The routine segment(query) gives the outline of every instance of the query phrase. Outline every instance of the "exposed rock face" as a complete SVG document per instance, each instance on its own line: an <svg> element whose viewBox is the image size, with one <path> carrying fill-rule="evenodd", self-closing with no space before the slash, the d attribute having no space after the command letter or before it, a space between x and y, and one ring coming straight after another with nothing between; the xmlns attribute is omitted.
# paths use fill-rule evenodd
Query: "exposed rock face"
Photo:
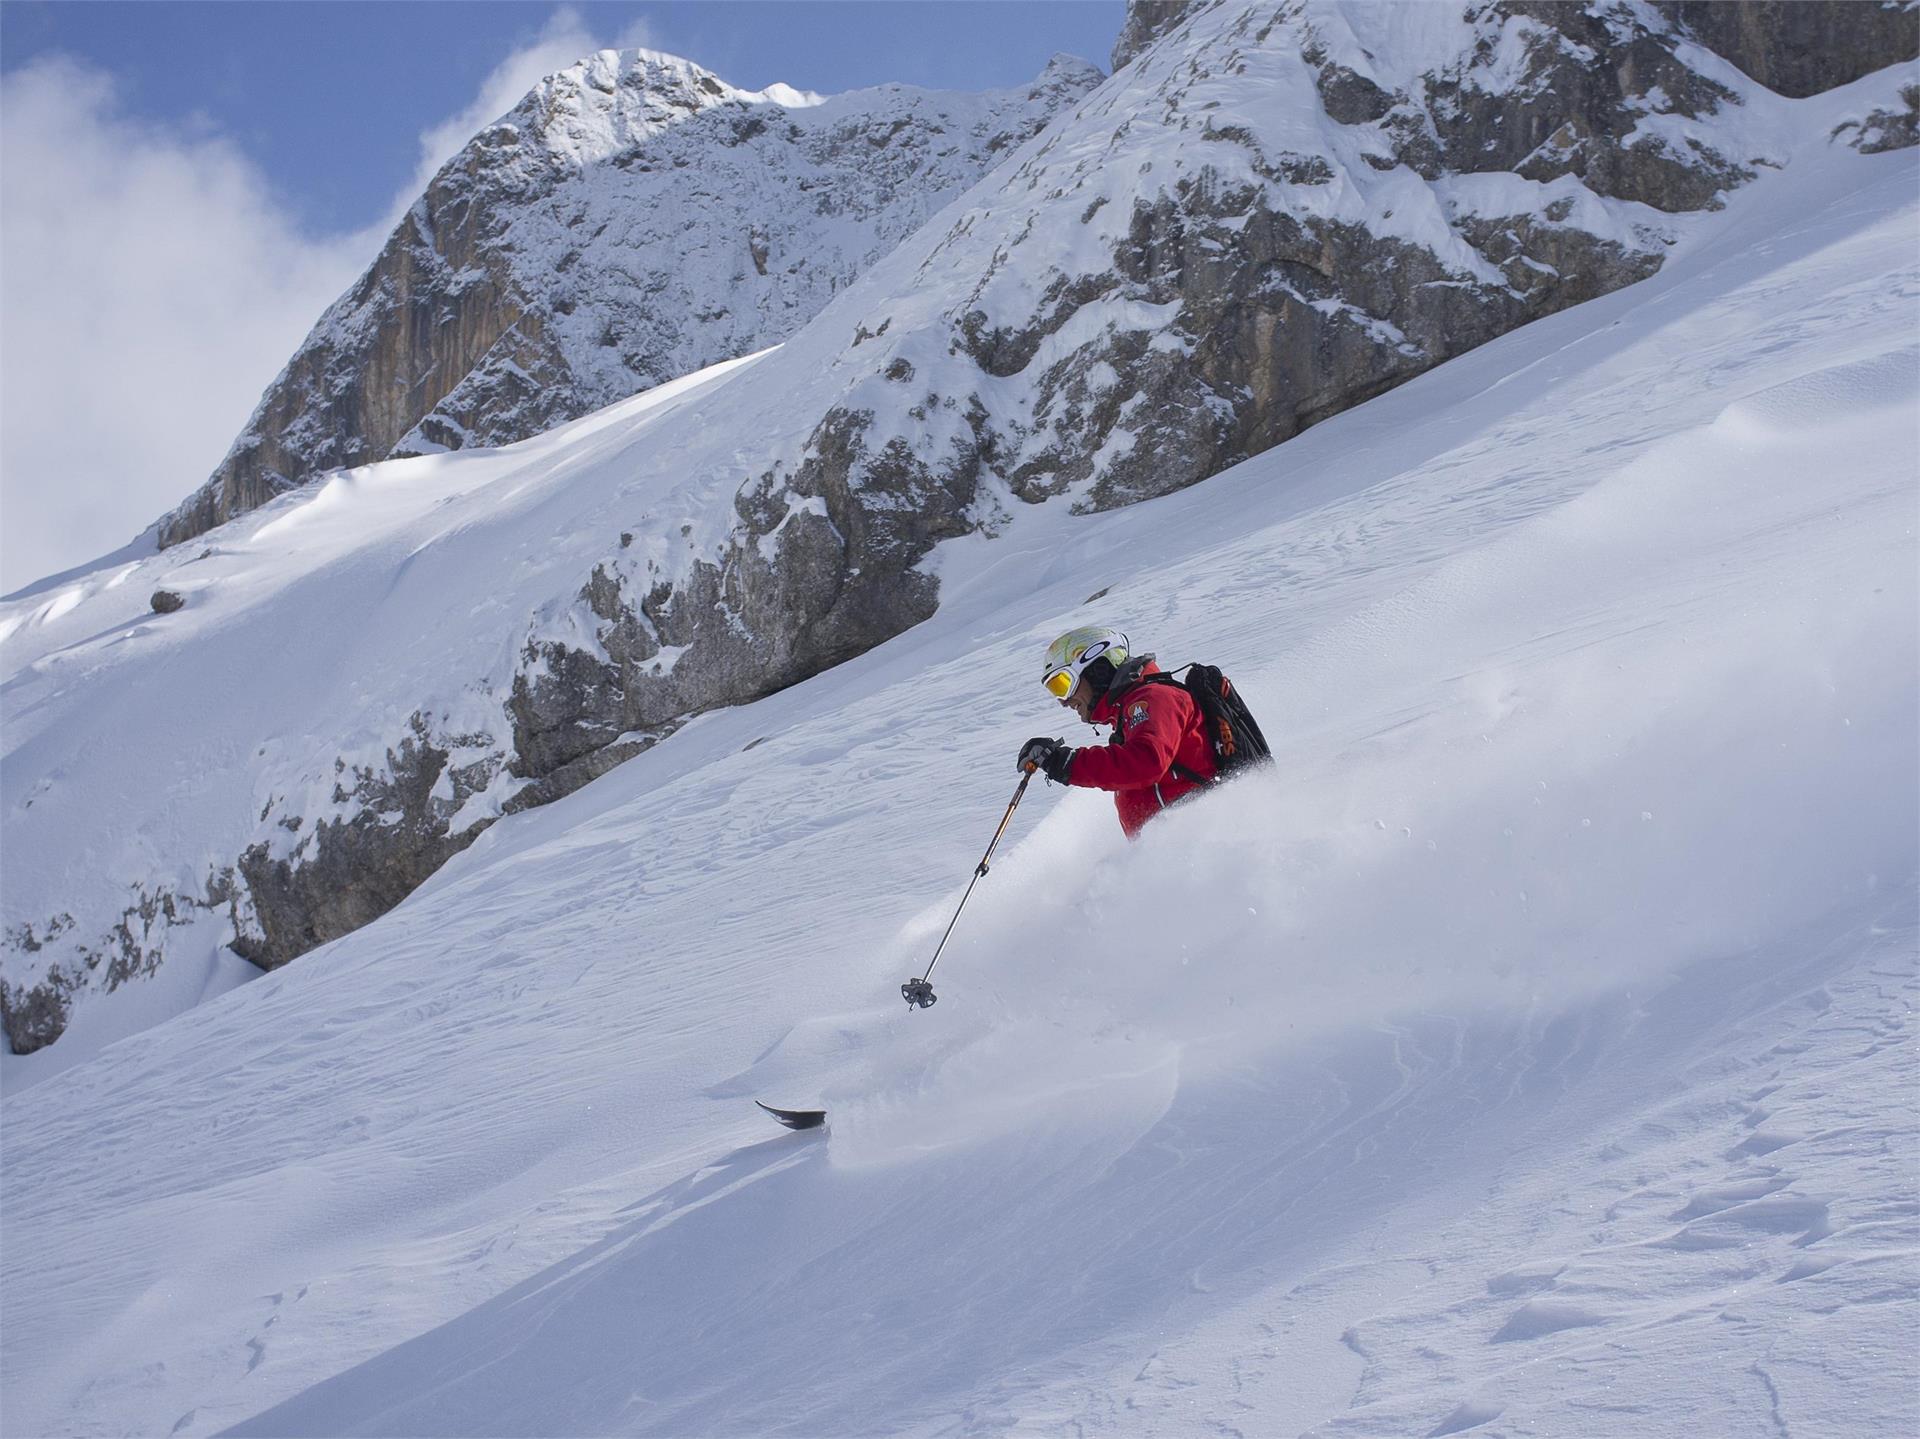
<svg viewBox="0 0 1920 1439"><path fill-rule="evenodd" d="M194 536L323 471L394 456L516 441L676 376L774 343L806 321L871 262L1102 78L1088 63L1058 56L1032 86L981 96L933 93L894 86L819 101L782 87L745 93L685 60L644 52L603 52L547 79L443 169L359 282L324 317L272 387L212 479L160 524L163 547Z"/></svg>
<svg viewBox="0 0 1920 1439"><path fill-rule="evenodd" d="M1508 170L1537 183L1572 174L1597 196L1642 203L1670 213L1715 207L1719 193L1752 178L1752 171L1717 149L1703 128L1680 143L1645 123L1659 117L1698 123L1740 103L1736 95L1678 59L1674 32L1645 28L1626 5L1578 7L1553 0L1511 0L1497 8L1508 16L1499 44L1520 44L1522 72L1508 105L1473 101L1502 62L1496 49L1481 50L1448 72L1428 76L1423 106L1439 141L1439 156L1429 156L1416 132L1395 156L1430 179L1444 169L1466 174ZM1322 67L1322 85L1339 67L1331 61Z"/></svg>
<svg viewBox="0 0 1920 1439"><path fill-rule="evenodd" d="M309 824L304 816L283 814L276 824L295 838L290 844L257 841L242 854L236 867L251 900L247 922L237 923L233 950L269 970L383 915L495 821L490 815L458 828L454 822L471 797L489 787L501 765L489 754L463 765L452 761L461 750L488 750L491 735L436 738L426 715L415 712L406 735L388 753L380 769L338 764L333 800L345 813ZM270 803L261 820L268 821L278 806Z"/></svg>
<svg viewBox="0 0 1920 1439"><path fill-rule="evenodd" d="M1920 5L1913 0L1654 0L1657 8L1681 21L1694 36L1762 84L1785 96L1806 97L1846 84L1890 65L1920 58Z"/></svg>
<svg viewBox="0 0 1920 1439"><path fill-rule="evenodd" d="M1872 110L1861 121L1844 123L1835 132L1835 136L1864 154L1880 153L1920 145L1920 84L1905 86L1900 93L1900 105Z"/></svg>
<svg viewBox="0 0 1920 1439"><path fill-rule="evenodd" d="M18 993L5 980L0 980L0 1018L4 1023L11 1052L22 1055L35 1053L53 1042L65 1031L68 1022L71 992L76 986L57 965L37 984Z"/></svg>
<svg viewBox="0 0 1920 1439"><path fill-rule="evenodd" d="M339 464L349 441L374 454L476 442L551 422L599 386L633 389L642 365L690 367L750 347L816 310L743 384L717 381L612 458L569 450L533 519L493 519L482 503L367 560L366 583L408 592L438 636L355 672L353 704L245 738L221 762L246 771L242 822L207 852L217 871L80 907L49 882L29 913L11 896L1 993L15 1046L41 1044L80 991L155 963L171 929L225 913L236 950L271 967L381 915L501 816L569 794L707 709L751 701L867 650L934 612L939 581L923 564L942 540L998 532L1019 505L1052 501L1085 512L1163 496L1525 323L1653 274L1669 247L1726 192L1781 160L1765 139L1793 106L1714 64L1702 74L1677 27L1637 2L1579 6L1538 1L1387 7L1339 0L1135 5L1125 68L1088 94L1085 69L1055 66L1056 93L1008 101L1018 123L933 121L911 95L879 125L869 103L837 111L709 92L691 66L683 90L630 79L655 61L592 61L545 86L438 178L365 284L339 306L269 398L290 416L229 477L236 488L203 493L207 521L271 491L293 452ZM681 287L657 248L597 248L649 229L649 185L798 168L792 189L755 178L764 209L685 227ZM383 505L421 476L498 464L530 493L547 481L490 451L335 477L240 524L257 543L336 487L344 510L365 489ZM800 264L804 224L881 234L949 194L950 166L1007 158L937 220L844 278L816 257ZM1914 97L1874 112L1839 138L1861 149L1911 136ZM190 624L219 614L220 566L214 548L194 572ZM862 195L816 209L820 187L882 165ZM612 115L651 115L644 142L604 149ZM434 554L493 523L500 529L434 569ZM440 388L417 412L394 401L401 383ZM617 312L628 345L585 346ZM384 691L377 707L357 694L361 672ZM1041 112L1061 118L1021 146ZM459 587L497 575L501 593Z"/></svg>
<svg viewBox="0 0 1920 1439"><path fill-rule="evenodd" d="M1115 72L1129 63L1136 55L1173 28L1197 9L1216 0L1129 0L1124 24L1111 52L1110 65Z"/></svg>
<svg viewBox="0 0 1920 1439"><path fill-rule="evenodd" d="M36 959L46 950L62 957L32 967L32 977L23 983L0 976L0 1018L13 1053L30 1054L55 1041L66 1028L75 996L86 990L112 991L155 972L166 958L171 930L192 924L205 914L225 914L229 927L238 932L243 898L230 869L208 876L202 893L184 893L163 887L132 886L132 902L97 936L83 935L73 914L62 912L39 924L24 922L9 926L3 938L8 952Z"/></svg>

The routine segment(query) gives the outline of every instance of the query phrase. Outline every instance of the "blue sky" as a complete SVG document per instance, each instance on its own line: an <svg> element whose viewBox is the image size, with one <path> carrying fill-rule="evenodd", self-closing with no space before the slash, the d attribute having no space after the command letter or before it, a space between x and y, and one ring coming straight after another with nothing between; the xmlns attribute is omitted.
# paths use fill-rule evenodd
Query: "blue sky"
<svg viewBox="0 0 1920 1439"><path fill-rule="evenodd" d="M414 167L416 135L464 109L502 59L535 43L561 6L517 0L312 0L170 3L165 0L8 0L0 6L0 74L57 54L95 66L115 76L127 114L169 126L208 126L228 136L263 167L300 221L322 229L349 230L376 220ZM573 4L585 29L609 43L640 42L697 60L735 85L758 90L777 80L825 94L890 81L975 91L1022 83L1058 51L1079 54L1104 68L1124 16L1124 0L838 0L679 0L675 3Z"/></svg>
<svg viewBox="0 0 1920 1439"><path fill-rule="evenodd" d="M1125 14L1123 0L737 0L580 4L310 0L248 3L7 0L0 4L0 594L119 548L198 486L220 461L265 389L326 306L351 283L437 167L541 77L598 48L643 45L683 55L752 90L778 81L827 94L890 81L971 91L1025 83L1062 50L1105 65Z"/></svg>

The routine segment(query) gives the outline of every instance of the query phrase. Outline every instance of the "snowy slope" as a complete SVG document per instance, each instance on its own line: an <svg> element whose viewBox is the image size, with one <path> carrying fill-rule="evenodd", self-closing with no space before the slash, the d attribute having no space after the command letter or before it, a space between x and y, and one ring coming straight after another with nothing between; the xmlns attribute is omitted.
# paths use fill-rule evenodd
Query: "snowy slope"
<svg viewBox="0 0 1920 1439"><path fill-rule="evenodd" d="M1048 504L940 551L940 613L860 659L758 703L708 714L568 800L497 824L387 918L34 1085L35 1058L7 1061L3 1378L8 1433L747 1433L1908 1434L1920 1420L1911 1364L1920 1325L1912 1009L1916 986L1916 197L1914 156L1834 153L1756 184L1656 279L1521 330L1190 491L1098 516ZM1282 754L1275 772L1168 817L1127 848L1099 796L1035 792L942 962L937 1010L906 1015L894 987L924 961L1009 793L1018 741L1062 722L1032 682L1034 655L1060 628L1111 619L1168 659L1214 658L1241 680ZM241 575L278 524L310 568L254 581L249 603L339 606L379 661L402 666L460 630L403 631L386 607L459 573L459 547L491 523L559 535L599 493L577 487L701 387L729 386L746 411L767 357L506 452L421 459L404 487L378 466L267 514L213 565ZM166 724L168 687L222 683L181 644L140 672L151 724ZM832 1105L828 1131L789 1136L751 1109L748 1096ZM275 653L231 657L235 703L273 705ZM180 735L182 791L212 762ZM503 588L543 562L531 538Z"/></svg>
<svg viewBox="0 0 1920 1439"><path fill-rule="evenodd" d="M1532 57L1567 49L1519 11L1496 6L1383 35L1367 6L1218 6L1195 15L873 266L778 350L509 448L340 471L189 546L105 564L0 604L0 681L6 718L0 825L11 856L0 947L9 1042L23 1051L64 1036L65 1062L242 974L222 945L271 968L380 915L499 816L575 788L702 711L755 699L881 641L943 603L923 567L936 540L1008 525L1057 491L1086 506L1178 487L1295 428L1299 407L1344 402L1487 335L1483 304L1513 323L1602 283L1587 271L1612 247L1682 248L1715 220L1587 191L1559 159L1542 180L1394 163L1404 106L1367 125L1333 121L1320 92L1337 73L1381 91L1430 93L1429 63L1487 101L1439 107L1494 129L1509 103L1538 121ZM1722 105L1665 94L1627 107L1653 150L1727 154L1758 173L1801 152L1824 164L1832 125L1892 99L1894 73L1806 102L1780 101L1701 52L1685 76L1726 78ZM660 96L587 84L655 69L605 60L543 94L612 109ZM1251 186L1290 241L1235 250L1250 216L1212 203ZM1546 245L1492 259L1483 225L1502 215ZM565 258L528 234L528 263L560 272ZM1276 380L1273 371L1340 357L1331 374ZM148 598L163 588L185 597L185 610L156 618ZM1568 286L1547 285L1528 257L1559 257ZM595 155L627 132L610 122L586 128ZM1160 266L1170 224L1193 263ZM1417 328L1433 342L1375 371ZM1294 484L1296 470L1266 467L1267 482ZM1229 410L1237 438L1212 435Z"/></svg>

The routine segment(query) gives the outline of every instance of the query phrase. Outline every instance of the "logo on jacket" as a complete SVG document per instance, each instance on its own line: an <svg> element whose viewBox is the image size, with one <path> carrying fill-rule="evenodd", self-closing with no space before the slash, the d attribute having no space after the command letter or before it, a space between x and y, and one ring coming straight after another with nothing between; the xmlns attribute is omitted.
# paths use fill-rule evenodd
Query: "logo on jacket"
<svg viewBox="0 0 1920 1439"><path fill-rule="evenodd" d="M1148 717L1148 707L1144 701L1136 701L1127 712L1127 724L1130 728L1146 721Z"/></svg>

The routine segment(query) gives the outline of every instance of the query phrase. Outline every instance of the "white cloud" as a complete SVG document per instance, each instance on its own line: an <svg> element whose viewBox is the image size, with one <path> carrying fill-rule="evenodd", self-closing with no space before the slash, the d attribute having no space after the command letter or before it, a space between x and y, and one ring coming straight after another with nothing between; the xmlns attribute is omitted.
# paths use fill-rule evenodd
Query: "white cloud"
<svg viewBox="0 0 1920 1439"><path fill-rule="evenodd" d="M0 592L121 545L206 478L244 423L263 387L368 257L344 244L300 236L252 164L225 138L168 133L127 119L107 75L67 61L53 59L16 71L0 90Z"/></svg>
<svg viewBox="0 0 1920 1439"><path fill-rule="evenodd" d="M189 494L213 471L272 380L323 312L374 258L392 225L437 170L479 129L510 109L539 78L601 47L572 9L561 9L534 40L494 68L471 105L421 135L418 172L382 223L356 235L318 236L303 233L257 166L230 140L205 130L144 124L127 116L108 74L68 60L45 60L12 72L0 88L0 594L120 547ZM644 29L621 35L621 45L645 43Z"/></svg>

